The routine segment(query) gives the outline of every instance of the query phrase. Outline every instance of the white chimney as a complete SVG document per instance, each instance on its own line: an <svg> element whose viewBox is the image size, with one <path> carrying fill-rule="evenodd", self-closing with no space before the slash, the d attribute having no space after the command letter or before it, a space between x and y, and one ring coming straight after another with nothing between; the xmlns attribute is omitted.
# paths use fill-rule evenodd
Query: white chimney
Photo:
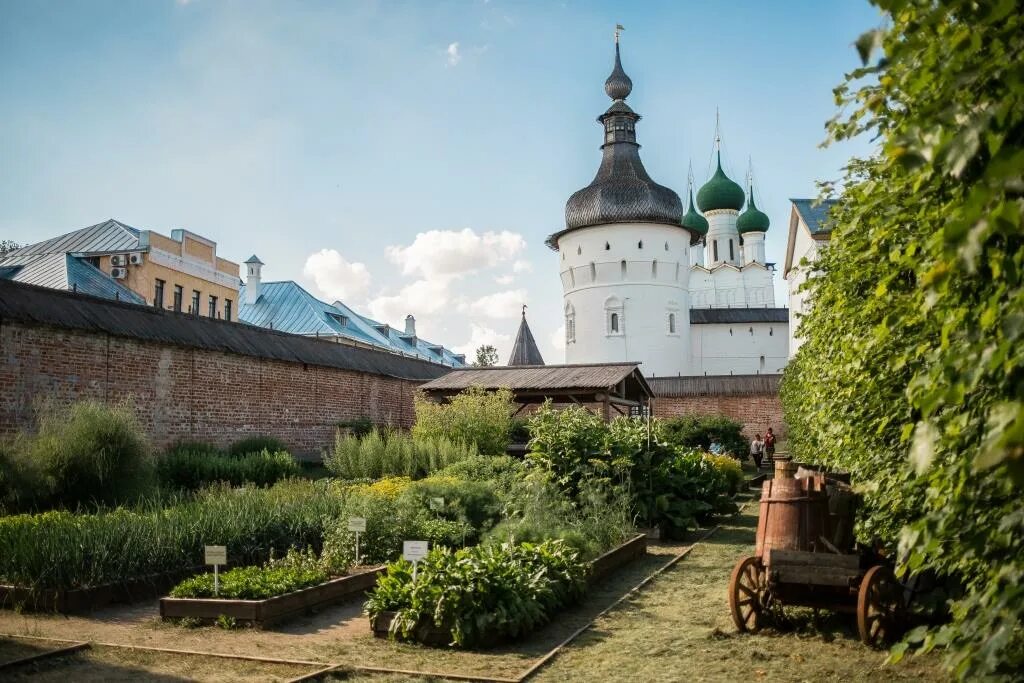
<svg viewBox="0 0 1024 683"><path fill-rule="evenodd" d="M245 304L255 304L259 298L261 286L261 269L264 264L259 260L257 256L253 255L245 263L247 271Z"/></svg>
<svg viewBox="0 0 1024 683"><path fill-rule="evenodd" d="M405 334L408 336L416 336L415 319L413 315L409 313L405 320Z"/></svg>

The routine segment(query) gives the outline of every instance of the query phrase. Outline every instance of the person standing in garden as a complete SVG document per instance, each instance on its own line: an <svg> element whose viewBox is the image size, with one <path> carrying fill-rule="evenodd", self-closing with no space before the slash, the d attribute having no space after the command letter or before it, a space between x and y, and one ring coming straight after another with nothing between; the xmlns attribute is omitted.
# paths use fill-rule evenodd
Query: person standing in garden
<svg viewBox="0 0 1024 683"><path fill-rule="evenodd" d="M756 434L750 445L750 455L756 467L760 469L763 457L765 443L762 439L760 434Z"/></svg>
<svg viewBox="0 0 1024 683"><path fill-rule="evenodd" d="M763 448L764 452L767 456L769 464L773 464L776 445L776 438L771 427L768 427L764 440Z"/></svg>

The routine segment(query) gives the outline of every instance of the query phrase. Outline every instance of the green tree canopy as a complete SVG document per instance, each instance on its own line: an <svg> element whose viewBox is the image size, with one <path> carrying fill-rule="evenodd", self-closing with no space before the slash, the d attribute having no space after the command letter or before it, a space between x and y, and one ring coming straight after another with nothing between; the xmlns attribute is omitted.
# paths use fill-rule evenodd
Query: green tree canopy
<svg viewBox="0 0 1024 683"><path fill-rule="evenodd" d="M800 456L850 470L866 496L860 531L863 540L878 537L898 547L902 569L931 571L961 580L966 594L952 604L952 622L937 630L915 629L907 640L926 649L948 644L949 663L960 678L1015 676L1024 668L1024 410L1024 232L1024 23L1018 2L873 0L889 16L888 28L867 33L856 43L866 66L848 75L835 94L843 113L829 123L830 140L841 140L858 135L878 136L877 155L849 163L833 217L832 239L808 281L810 309L797 331L806 340L784 374L783 397L791 448ZM898 658L907 647L903 643L893 650Z"/></svg>
<svg viewBox="0 0 1024 683"><path fill-rule="evenodd" d="M476 349L476 357L473 366L480 367L496 366L498 362L498 356L496 348L492 345L482 345Z"/></svg>

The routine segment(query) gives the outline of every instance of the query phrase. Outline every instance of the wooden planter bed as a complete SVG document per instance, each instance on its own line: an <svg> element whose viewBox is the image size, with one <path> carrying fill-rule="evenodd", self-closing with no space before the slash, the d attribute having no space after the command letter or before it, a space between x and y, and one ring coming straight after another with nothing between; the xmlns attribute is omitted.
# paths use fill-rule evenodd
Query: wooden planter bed
<svg viewBox="0 0 1024 683"><path fill-rule="evenodd" d="M629 540L596 558L590 562L591 568L587 581L589 586L593 586L624 565L645 555L647 550L647 534L638 534ZM451 630L429 624L418 628L413 641L422 644L436 646L445 646L451 642ZM370 624L376 638L388 638L396 612L382 612ZM487 647L499 644L495 639L485 638L480 647Z"/></svg>
<svg viewBox="0 0 1024 683"><path fill-rule="evenodd" d="M222 616L233 618L237 624L248 624L261 628L291 617L362 595L376 584L377 576L385 570L382 565L286 594L261 600L222 599L216 598L179 598L165 597L160 600L160 613L163 620L197 619L203 622L213 622Z"/></svg>
<svg viewBox="0 0 1024 683"><path fill-rule="evenodd" d="M113 603L130 603L159 596L178 583L183 579L202 571L204 567L193 568L151 575L117 583L77 589L44 589L36 591L21 586L0 585L0 607L10 609L21 609L31 611L50 611L66 614L90 612Z"/></svg>

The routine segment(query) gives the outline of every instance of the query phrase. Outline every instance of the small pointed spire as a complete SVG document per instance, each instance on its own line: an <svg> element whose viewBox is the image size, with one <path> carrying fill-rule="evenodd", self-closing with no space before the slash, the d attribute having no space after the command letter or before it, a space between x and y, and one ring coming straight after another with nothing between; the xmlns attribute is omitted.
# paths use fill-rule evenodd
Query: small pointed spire
<svg viewBox="0 0 1024 683"><path fill-rule="evenodd" d="M544 361L525 317L526 306L524 303L521 322L507 366L544 365Z"/></svg>

